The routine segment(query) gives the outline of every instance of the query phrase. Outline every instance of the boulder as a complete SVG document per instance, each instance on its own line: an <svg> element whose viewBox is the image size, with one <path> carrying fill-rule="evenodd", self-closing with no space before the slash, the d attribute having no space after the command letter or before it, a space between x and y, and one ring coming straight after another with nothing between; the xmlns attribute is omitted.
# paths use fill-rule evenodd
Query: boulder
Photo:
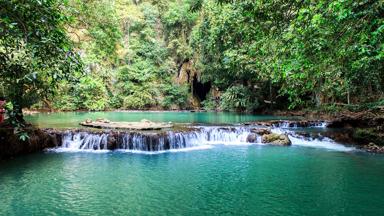
<svg viewBox="0 0 384 216"><path fill-rule="evenodd" d="M116 149L117 147L117 134L115 133L110 132L108 137L107 140L107 149L112 150Z"/></svg>
<svg viewBox="0 0 384 216"><path fill-rule="evenodd" d="M251 133L247 136L246 141L246 142L251 143L256 143L257 141L257 135L255 133Z"/></svg>
<svg viewBox="0 0 384 216"><path fill-rule="evenodd" d="M287 146L291 145L291 142L287 134L278 134L273 133L269 134L264 134L262 137L262 143L265 143L274 145L278 145Z"/></svg>

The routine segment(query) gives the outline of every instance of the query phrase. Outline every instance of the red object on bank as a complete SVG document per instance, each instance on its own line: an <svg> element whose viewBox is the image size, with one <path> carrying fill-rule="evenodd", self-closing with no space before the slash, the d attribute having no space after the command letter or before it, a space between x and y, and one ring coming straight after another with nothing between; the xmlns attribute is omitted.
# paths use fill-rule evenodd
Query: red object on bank
<svg viewBox="0 0 384 216"><path fill-rule="evenodd" d="M0 123L1 123L3 122L5 117L4 118L5 112L4 106L6 102L5 100L4 100L0 100Z"/></svg>

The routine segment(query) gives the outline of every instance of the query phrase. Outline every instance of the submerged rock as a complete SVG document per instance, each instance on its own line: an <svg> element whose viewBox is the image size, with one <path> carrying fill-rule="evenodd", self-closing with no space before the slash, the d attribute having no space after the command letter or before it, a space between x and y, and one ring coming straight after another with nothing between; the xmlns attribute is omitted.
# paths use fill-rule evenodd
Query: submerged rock
<svg viewBox="0 0 384 216"><path fill-rule="evenodd" d="M278 134L273 133L269 134L264 134L262 137L262 143L272 144L273 145L278 145L287 146L291 145L291 142L288 136L289 135L283 134Z"/></svg>

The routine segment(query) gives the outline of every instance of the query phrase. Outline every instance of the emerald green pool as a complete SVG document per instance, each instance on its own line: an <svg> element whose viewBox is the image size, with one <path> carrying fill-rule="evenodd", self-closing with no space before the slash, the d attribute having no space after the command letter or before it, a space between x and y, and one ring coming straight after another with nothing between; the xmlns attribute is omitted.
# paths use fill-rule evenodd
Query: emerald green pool
<svg viewBox="0 0 384 216"><path fill-rule="evenodd" d="M252 145L250 146L217 146L205 150L147 155L117 152L101 153L57 153L53 152L36 154L15 159L0 164L0 215L347 215L384 215L384 156L355 152L340 152L314 148L298 147L277 147Z"/></svg>
<svg viewBox="0 0 384 216"><path fill-rule="evenodd" d="M263 115L256 115L235 113L219 112L167 112L169 111L162 112L146 111L148 112L136 111L131 111L127 112L123 111L114 111L112 112L71 112L45 113L35 114L27 117L26 119L31 122L40 127L66 128L79 127L79 123L87 119L105 118L114 121L139 121L143 119L147 119L151 121L158 122L190 123L218 124L237 123L252 121L254 121L288 119L287 117L283 117Z"/></svg>
<svg viewBox="0 0 384 216"><path fill-rule="evenodd" d="M328 139L321 140L317 139L312 140L291 136L292 146L283 147L237 142L228 142L228 138L223 137L223 143L202 143L194 148L178 149L162 152L150 152L91 150L82 150L69 148L60 148L40 153L0 162L0 215L168 215L341 215L349 216L360 215L384 215L384 156L361 152L350 146L345 146ZM205 125L230 124L252 121L287 119L283 117L256 115L243 115L230 113L148 112L75 112L67 113L40 114L28 116L28 120L40 127L72 128L85 119L107 118L113 121L139 121L144 118L153 121L170 121L178 123L200 123ZM282 132L292 130L281 128ZM212 126L202 126L207 130ZM327 130L325 127L315 130Z"/></svg>

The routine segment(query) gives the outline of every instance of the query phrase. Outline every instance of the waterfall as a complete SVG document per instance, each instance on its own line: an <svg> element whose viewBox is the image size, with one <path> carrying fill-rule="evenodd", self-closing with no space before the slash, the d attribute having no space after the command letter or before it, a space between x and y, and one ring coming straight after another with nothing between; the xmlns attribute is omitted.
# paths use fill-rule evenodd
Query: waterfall
<svg viewBox="0 0 384 216"><path fill-rule="evenodd" d="M315 138L305 139L305 138L298 136L294 136L290 135L289 137L292 143L292 145L307 147L318 148L322 148L331 150L342 151L346 151L346 152L355 150L355 148L342 145L337 143L331 139L326 137L322 138L323 139Z"/></svg>
<svg viewBox="0 0 384 216"><path fill-rule="evenodd" d="M159 133L131 132L109 133L74 132L67 132L63 134L61 148L76 150L96 150L121 149L139 151L160 151L189 148L209 144L247 144L247 137L251 132L251 128L241 127L195 127L188 131L170 131ZM261 144L261 137L257 137L256 141Z"/></svg>
<svg viewBox="0 0 384 216"><path fill-rule="evenodd" d="M62 141L62 148L72 149L83 150L107 150L107 142L108 134L94 134L85 132L71 133L73 132L68 132L63 134Z"/></svg>
<svg viewBox="0 0 384 216"><path fill-rule="evenodd" d="M208 147L215 145L239 145L262 144L262 136L255 132L261 127L253 126L230 126L226 127L210 126L198 126L187 128L183 131L137 132L139 131L109 131L105 132L75 131L67 131L61 135L61 142L58 147L59 151L95 151L100 152L108 150L119 150L137 152L154 152L175 151ZM308 147L323 148L340 151L347 151L354 150L354 147L349 147L339 144L328 138L312 138L305 137L296 132L299 125L293 125L288 122L277 125L274 125L271 131L278 134L286 133L294 146L301 146ZM311 127L325 127L327 123L310 123Z"/></svg>
<svg viewBox="0 0 384 216"><path fill-rule="evenodd" d="M276 127L271 130L274 133L280 134L284 133L287 134L292 143L292 146L299 146L304 147L319 148L337 151L343 151L347 152L356 150L356 148L351 146L346 146L336 142L330 138L322 136L319 132L316 137L306 137L302 135L301 135L294 130L291 130L291 128L299 128L297 127ZM317 127L319 128L326 127L326 123L322 124L318 124L317 126L311 126L313 127Z"/></svg>

